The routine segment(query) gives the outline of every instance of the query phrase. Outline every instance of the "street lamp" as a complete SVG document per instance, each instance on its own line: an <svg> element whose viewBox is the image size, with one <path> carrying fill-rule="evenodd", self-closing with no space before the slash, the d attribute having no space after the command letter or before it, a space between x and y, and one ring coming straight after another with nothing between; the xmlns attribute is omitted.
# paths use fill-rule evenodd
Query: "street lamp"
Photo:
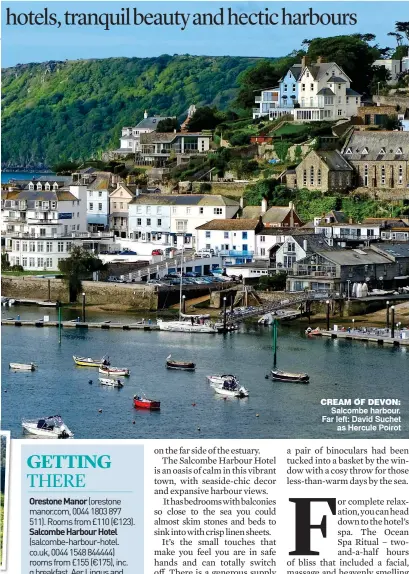
<svg viewBox="0 0 409 574"><path fill-rule="evenodd" d="M326 302L327 307L326 312L326 328L328 332L330 329L330 302L328 299Z"/></svg>
<svg viewBox="0 0 409 574"><path fill-rule="evenodd" d="M390 308L389 310L390 301L386 301L386 327L388 331L390 327Z"/></svg>
<svg viewBox="0 0 409 574"><path fill-rule="evenodd" d="M352 325L353 323L352 328L353 332L354 331L354 327L355 319L352 319Z"/></svg>
<svg viewBox="0 0 409 574"><path fill-rule="evenodd" d="M226 305L227 297L223 297L223 328L224 332L226 332L227 320L227 314Z"/></svg>
<svg viewBox="0 0 409 574"><path fill-rule="evenodd" d="M391 337L394 338L395 334L395 307L393 306L391 306Z"/></svg>
<svg viewBox="0 0 409 574"><path fill-rule="evenodd" d="M82 321L84 324L86 320L85 309L86 302L85 300L86 296L84 292L82 294Z"/></svg>
<svg viewBox="0 0 409 574"><path fill-rule="evenodd" d="M349 280L347 280L347 298L349 302L350 299L350 285L351 281Z"/></svg>
<svg viewBox="0 0 409 574"><path fill-rule="evenodd" d="M186 311L185 309L186 299L186 295L182 295L183 305L183 312L185 315Z"/></svg>

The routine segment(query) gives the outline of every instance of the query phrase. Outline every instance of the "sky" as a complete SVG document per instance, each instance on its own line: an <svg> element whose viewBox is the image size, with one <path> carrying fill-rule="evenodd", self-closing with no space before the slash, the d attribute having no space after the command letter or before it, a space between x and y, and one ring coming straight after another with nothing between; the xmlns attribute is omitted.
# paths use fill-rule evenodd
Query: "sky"
<svg viewBox="0 0 409 574"><path fill-rule="evenodd" d="M68 60L115 57L152 57L165 54L218 55L272 57L283 56L300 47L304 39L354 33L373 33L381 46L395 46L395 40L387 36L387 32L394 31L395 20L405 20L405 2L344 1L294 2L268 2L250 1L237 2L217 1L168 1L164 2L148 1L135 2L123 1L103 1L73 2L60 1L48 2L39 0L28 2L2 1L2 67L14 66L19 63L41 62L51 60ZM184 31L179 25L169 26L113 26L107 31L103 26L66 26L64 13L122 13L121 8L129 8L132 16L135 8L138 13L173 14L178 11L191 16ZM215 26L193 26L194 13L217 13L222 6L226 23L229 8L235 13L277 13L280 23L276 25L232 26L225 25ZM282 10L292 13L306 13L311 7L315 14L347 14L356 13L356 25L282 25ZM58 20L62 23L61 27L46 25L7 25L7 8L13 22L31 12L35 14L55 13Z"/></svg>

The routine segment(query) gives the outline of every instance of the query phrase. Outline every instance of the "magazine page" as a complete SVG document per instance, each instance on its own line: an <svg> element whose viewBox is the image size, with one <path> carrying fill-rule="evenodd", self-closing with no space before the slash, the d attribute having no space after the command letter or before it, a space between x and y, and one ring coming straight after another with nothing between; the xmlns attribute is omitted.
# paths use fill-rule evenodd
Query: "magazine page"
<svg viewBox="0 0 409 574"><path fill-rule="evenodd" d="M2 3L1 426L1 496L0 529L1 568L9 574L407 574L409 570L409 416L409 27L402 2L345 2L75 1L8 1Z"/></svg>

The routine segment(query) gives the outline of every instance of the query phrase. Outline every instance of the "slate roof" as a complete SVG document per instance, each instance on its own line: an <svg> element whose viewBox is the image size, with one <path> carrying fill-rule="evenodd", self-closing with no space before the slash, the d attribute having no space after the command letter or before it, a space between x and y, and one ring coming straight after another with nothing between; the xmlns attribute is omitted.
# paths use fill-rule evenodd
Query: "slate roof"
<svg viewBox="0 0 409 574"><path fill-rule="evenodd" d="M385 253L386 254L395 258L409 258L409 243L401 243L393 244L387 243L389 244L376 245L376 249Z"/></svg>
<svg viewBox="0 0 409 574"><path fill-rule="evenodd" d="M325 238L324 234L314 234L316 233L308 234L301 234L293 233L289 235L292 239L298 243L298 245L304 249L304 241L307 241L307 253L314 253L323 250L331 251L339 247L330 247Z"/></svg>
<svg viewBox="0 0 409 574"><path fill-rule="evenodd" d="M135 127L137 128L150 129L153 131L156 129L158 123L163 120L168 119L168 118L173 119L173 117L171 116L156 116L156 115L151 117L145 118L138 123Z"/></svg>
<svg viewBox="0 0 409 574"><path fill-rule="evenodd" d="M338 265L344 265L351 266L360 265L383 264L391 263L391 259L385 255L383 255L374 250L369 248L365 249L353 249L349 250L345 249L334 250L332 251L328 249L318 251L318 254Z"/></svg>
<svg viewBox="0 0 409 574"><path fill-rule="evenodd" d="M337 84L342 83L346 83L348 82L344 79L336 76L330 76L328 80L328 83L335 83Z"/></svg>
<svg viewBox="0 0 409 574"><path fill-rule="evenodd" d="M195 136L206 137L210 138L210 135L203 134L199 132L189 132L185 133L177 132L178 133L170 132L151 132L151 133L140 134L140 143L143 144L166 143L170 143L178 137L182 136L187 137Z"/></svg>
<svg viewBox="0 0 409 574"><path fill-rule="evenodd" d="M255 230L260 224L260 219L214 219L205 224L201 225L196 228L198 230L219 230L228 231L226 230L238 231Z"/></svg>
<svg viewBox="0 0 409 574"><path fill-rule="evenodd" d="M148 205L182 205L191 206L195 205L202 206L233 206L239 208L239 203L236 201L220 195L214 195L210 194L206 195L197 194L177 195L166 195L142 194L133 199L129 204Z"/></svg>
<svg viewBox="0 0 409 574"><path fill-rule="evenodd" d="M264 224L282 223L291 210L290 206L273 206L268 209L263 215L261 212L261 206L247 206L243 208L242 214L242 218L246 219L251 218L257 218L261 216ZM294 209L294 214L296 214Z"/></svg>
<svg viewBox="0 0 409 574"><path fill-rule="evenodd" d="M396 161L400 160L407 161L409 158L409 132L399 131L354 131L347 140L342 150L343 156L350 161ZM402 155L396 153L399 148L403 151ZM369 152L366 154L361 153L365 148ZM385 154L380 154L381 149L384 149ZM351 149L351 154L346 153L349 148Z"/></svg>
<svg viewBox="0 0 409 574"><path fill-rule="evenodd" d="M335 93L329 88L323 88L317 92L317 95L331 96L335 96Z"/></svg>
<svg viewBox="0 0 409 574"><path fill-rule="evenodd" d="M329 168L330 170L337 171L353 171L353 168L339 152L338 150L321 150L316 152L321 159Z"/></svg>
<svg viewBox="0 0 409 574"><path fill-rule="evenodd" d="M14 192L8 192L6 199L11 199L21 201L76 201L79 199L68 190L70 189L60 189L62 190L55 191L51 190L47 191L38 191L34 190L32 191L26 190Z"/></svg>
<svg viewBox="0 0 409 574"><path fill-rule="evenodd" d="M310 235L315 233L314 229L312 228L299 227L295 228L285 227L266 227L257 232L257 235L273 235L294 236L299 235L300 237Z"/></svg>
<svg viewBox="0 0 409 574"><path fill-rule="evenodd" d="M398 228L398 227L409 228L409 227L402 219L398 218L365 218L362 222L362 224L379 224L385 226L392 226Z"/></svg>
<svg viewBox="0 0 409 574"><path fill-rule="evenodd" d="M346 88L346 95L349 96L360 96L362 95L351 88Z"/></svg>

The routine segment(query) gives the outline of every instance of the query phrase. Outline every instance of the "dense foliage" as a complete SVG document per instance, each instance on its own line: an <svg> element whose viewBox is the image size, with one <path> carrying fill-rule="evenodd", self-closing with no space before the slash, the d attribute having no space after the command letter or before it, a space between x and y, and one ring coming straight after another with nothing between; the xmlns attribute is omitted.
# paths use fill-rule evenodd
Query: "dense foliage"
<svg viewBox="0 0 409 574"><path fill-rule="evenodd" d="M92 254L79 247L73 247L70 257L61 260L58 265L59 270L64 274L63 281L67 284L69 292L69 298L70 302L75 302L79 293L82 291L82 282L83 280L92 278L93 271L103 271L105 267L102 261Z"/></svg>
<svg viewBox="0 0 409 574"><path fill-rule="evenodd" d="M240 73L257 63L257 58L232 57L178 56L164 55L156 58L115 58L96 60L84 60L21 65L2 70L2 164L29 165L44 163L48 165L68 160L83 160L92 156L97 157L103 150L118 148L121 128L126 125L134 125L141 120L145 109L151 114L169 114L184 121L189 105L194 104L198 107L208 105L224 110L236 97L238 89L237 79Z"/></svg>

